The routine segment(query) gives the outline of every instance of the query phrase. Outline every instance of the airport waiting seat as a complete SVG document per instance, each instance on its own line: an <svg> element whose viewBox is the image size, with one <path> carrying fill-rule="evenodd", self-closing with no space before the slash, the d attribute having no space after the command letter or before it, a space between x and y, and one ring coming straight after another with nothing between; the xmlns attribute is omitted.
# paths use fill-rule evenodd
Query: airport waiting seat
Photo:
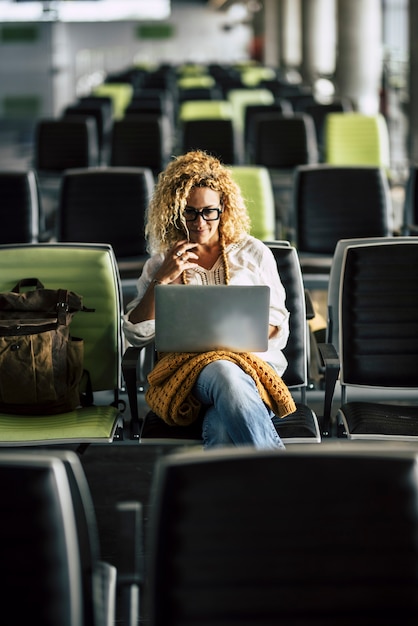
<svg viewBox="0 0 418 626"><path fill-rule="evenodd" d="M122 344L121 321L121 289L119 275L113 251L110 245L73 243L69 244L47 243L39 244L0 245L0 291L10 291L19 280L30 277L37 277L48 289L67 288L83 296L86 307L95 309L94 313L78 314L71 324L72 335L84 339L84 367L89 372L94 400L98 405L82 407L74 411L52 415L15 415L0 413L0 446L34 446L56 444L79 445L95 442L108 443L122 436L123 420L119 404L119 391L121 387L121 362Z"/></svg>
<svg viewBox="0 0 418 626"><path fill-rule="evenodd" d="M270 67L263 65L258 65L254 64L254 65L243 66L239 69L241 76L242 83L247 87L254 88L259 88L262 81L274 79L276 75L276 70Z"/></svg>
<svg viewBox="0 0 418 626"><path fill-rule="evenodd" d="M74 452L64 451L1 450L0 455L0 484L5 496L2 500L0 526L4 543L2 550L2 565L7 573L1 586L2 618L5 624L41 624L45 626L109 626L114 623L116 596L116 567L100 561L100 548L95 514L88 485L79 459Z"/></svg>
<svg viewBox="0 0 418 626"><path fill-rule="evenodd" d="M121 119L124 115L127 107L131 101L134 93L134 89L132 85L128 83L103 83L93 88L91 95L96 96L110 97L112 100L113 119Z"/></svg>
<svg viewBox="0 0 418 626"><path fill-rule="evenodd" d="M130 103L126 108L124 117L132 115L155 114L163 116L167 116L172 127L173 133L175 130L175 124L177 112L177 104L176 97L170 92L168 92L162 88L147 89L142 89L134 94Z"/></svg>
<svg viewBox="0 0 418 626"><path fill-rule="evenodd" d="M347 245L344 251L341 273L338 314L339 318L339 350L341 398L336 417L337 433L350 439L418 441L418 408L415 401L418 384L417 368L418 350L418 238L399 239L395 237L378 241ZM330 413L334 389L325 389L330 402L325 412ZM360 391L361 397L350 399L355 393Z"/></svg>
<svg viewBox="0 0 418 626"><path fill-rule="evenodd" d="M222 90L217 85L209 87L191 87L179 89L178 99L180 103L185 101L194 100L222 100L223 96Z"/></svg>
<svg viewBox="0 0 418 626"><path fill-rule="evenodd" d="M216 86L216 82L212 75L206 74L199 74L201 75L189 76L180 76L177 80L177 85L179 90L193 88L210 88Z"/></svg>
<svg viewBox="0 0 418 626"><path fill-rule="evenodd" d="M367 166L332 166L325 164L298 166L294 173L293 196L293 231L305 281L312 274L324 275L327 284L335 247L340 239L367 237L386 237L391 235L392 203L386 173L382 168Z"/></svg>
<svg viewBox="0 0 418 626"><path fill-rule="evenodd" d="M145 223L145 214L154 186L154 179L151 169L135 167L100 167L75 169L66 172L62 181L58 211L57 240L63 242L84 242L109 243L114 250L122 280L129 277L138 278L143 264L148 257L144 233Z"/></svg>
<svg viewBox="0 0 418 626"><path fill-rule="evenodd" d="M248 210L251 220L251 234L262 241L275 240L275 209L273 189L270 175L268 169L260 166L237 165L230 168L234 180L240 188Z"/></svg>
<svg viewBox="0 0 418 626"><path fill-rule="evenodd" d="M64 117L58 118L43 118L37 122L35 130L34 148L35 152L34 156L35 168L39 176L60 175L66 169L81 167L89 167L98 165L98 154L99 156L97 129L95 122L90 116Z"/></svg>
<svg viewBox="0 0 418 626"><path fill-rule="evenodd" d="M262 88L245 88L241 89L232 89L228 92L227 99L231 104L233 112L233 117L236 128L238 132L244 135L245 119L245 115L246 107L250 105L261 104L271 105L275 102L274 97L269 90Z"/></svg>
<svg viewBox="0 0 418 626"><path fill-rule="evenodd" d="M192 120L183 121L179 130L179 142L182 153L198 149L203 150L215 156L225 164L232 165L237 165L243 162L242 153L242 144L231 119L196 119Z"/></svg>
<svg viewBox="0 0 418 626"><path fill-rule="evenodd" d="M324 156L325 162L334 165L366 165L382 167L388 171L390 164L390 150L388 128L383 114L367 115L356 112L347 112L331 113L327 116L324 128Z"/></svg>
<svg viewBox="0 0 418 626"><path fill-rule="evenodd" d="M172 156L174 140L170 121L166 115L150 114L140 114L136 115L130 114L119 120L114 120L110 143L110 157L109 162L110 166L120 166L149 168L156 179L160 172L164 170Z"/></svg>
<svg viewBox="0 0 418 626"><path fill-rule="evenodd" d="M181 124L187 121L201 119L224 119L233 120L233 113L231 105L227 100L194 100L192 101L184 101L179 106L179 123Z"/></svg>
<svg viewBox="0 0 418 626"><path fill-rule="evenodd" d="M418 494L416 450L393 448L372 448L363 443L344 446L334 444L265 452L243 449L177 453L163 456L158 463L152 490L148 543L149 581L144 593L144 602L149 608L149 625L168 626L203 623L212 625L253 624L264 626L279 624L306 626L324 624L383 626L408 626L418 619L416 592L418 582L417 565Z"/></svg>
<svg viewBox="0 0 418 626"><path fill-rule="evenodd" d="M261 113L254 119L254 129L253 134L254 142L248 157L251 163L264 166L270 169L283 170L293 170L296 166L305 164L316 163L318 159L318 152L315 129L312 118L304 114L295 114L290 116L282 113Z"/></svg>
<svg viewBox="0 0 418 626"><path fill-rule="evenodd" d="M324 337L313 334L316 342L310 344L313 348L311 358L316 360L319 376L323 378L327 375L334 381L322 382L328 394L324 402L324 414L323 418L324 430L331 434L332 429L331 400L334 390L333 385L339 375L340 366L338 358L340 350L339 345L340 339L339 326L339 296L341 277L341 270L346 248L351 245L379 243L383 241L385 237L379 236L377 237L365 237L346 239L341 239L337 242L332 259L327 285L327 316ZM328 368L324 368L324 360L322 353L329 358ZM395 240L399 242L405 239L399 236ZM335 359L333 363L331 368L331 358ZM390 241L394 237L389 237ZM325 344L320 343L325 340Z"/></svg>
<svg viewBox="0 0 418 626"><path fill-rule="evenodd" d="M1 208L3 215L2 226L0 234L0 244L21 243L33 243L38 241L39 237L43 235L45 230L44 218L42 210L37 178L34 170L0 170L0 186Z"/></svg>
<svg viewBox="0 0 418 626"><path fill-rule="evenodd" d="M274 255L282 282L286 291L286 306L290 313L290 336L284 352L288 361L288 366L283 376L284 381L291 391L301 398L296 404L297 408L296 412L284 418L273 418L274 425L285 444L300 443L319 443L322 438L317 416L306 403L307 375L307 319L305 293L296 249L284 242L269 242L268 244ZM125 352L122 366L131 410L131 433L133 438L139 438L141 444L182 443L188 444L192 441L201 444L201 422L197 421L189 427L169 426L150 410L143 421L139 418L137 399L137 376L139 359L143 356L143 349L130 347Z"/></svg>
<svg viewBox="0 0 418 626"><path fill-rule="evenodd" d="M291 214L291 202L293 186L293 172L295 167L303 164L318 163L318 150L314 126L312 118L304 114L266 113L259 113L254 117L253 124L252 142L247 142L246 151L246 160L248 164L263 166L269 169L272 180L275 198L276 216L276 237L287 239L291 237L289 230L289 222Z"/></svg>
<svg viewBox="0 0 418 626"><path fill-rule="evenodd" d="M357 245L368 245L376 243L380 243L387 238L381 237L363 237L357 238L341 239L337 242L333 256L330 270L327 294L327 314L326 343L331 344L339 355L339 295L341 279L341 270L346 249L350 246ZM399 243L409 239L408 237L396 236L396 242ZM388 237L389 241L393 241L393 237Z"/></svg>
<svg viewBox="0 0 418 626"><path fill-rule="evenodd" d="M289 101L282 99L278 99L272 104L250 104L245 107L243 138L245 148L248 153L248 144L253 144L254 140L254 121L257 115L264 113L284 113L290 115L293 113L293 108Z"/></svg>
<svg viewBox="0 0 418 626"><path fill-rule="evenodd" d="M86 97L75 102L65 108L63 114L65 116L90 116L94 118L96 124L99 150L99 162L105 164L107 161L109 145L109 139L113 121L113 112L111 100L104 98L90 98Z"/></svg>
<svg viewBox="0 0 418 626"><path fill-rule="evenodd" d="M59 118L43 118L38 121L35 127L34 148L34 167L38 179L41 201L49 229L54 233L58 199L63 172L68 169L83 167L93 167L99 165L99 145L96 122L91 116L66 116Z"/></svg>

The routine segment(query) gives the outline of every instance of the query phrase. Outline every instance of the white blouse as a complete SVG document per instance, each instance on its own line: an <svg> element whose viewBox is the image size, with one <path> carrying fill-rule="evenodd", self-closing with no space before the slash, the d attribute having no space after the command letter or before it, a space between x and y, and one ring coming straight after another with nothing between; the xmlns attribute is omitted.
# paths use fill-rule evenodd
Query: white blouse
<svg viewBox="0 0 418 626"><path fill-rule="evenodd" d="M248 236L238 243L231 244L225 249L228 261L231 285L268 285L270 289L270 324L279 327L279 332L269 339L268 351L256 354L274 366L281 376L285 370L288 363L282 351L286 344L289 334L289 313L286 308L285 303L286 294L278 273L275 259L270 249L261 241L251 236ZM142 273L137 282L137 295L134 300L129 303L123 319L123 327L126 338L131 345L142 347L154 340L155 330L155 320L148 320L135 324L129 321L129 314L141 300L149 285L163 261L164 254L156 254L145 262ZM219 257L212 268L208 270L200 267L196 269L190 269L186 272L188 284L221 284L225 282L222 257Z"/></svg>

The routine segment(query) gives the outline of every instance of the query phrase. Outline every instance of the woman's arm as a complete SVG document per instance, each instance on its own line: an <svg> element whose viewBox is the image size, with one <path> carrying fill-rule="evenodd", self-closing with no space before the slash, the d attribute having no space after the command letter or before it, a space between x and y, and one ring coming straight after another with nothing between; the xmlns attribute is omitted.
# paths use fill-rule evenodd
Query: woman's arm
<svg viewBox="0 0 418 626"><path fill-rule="evenodd" d="M136 324L149 320L155 319L155 306L154 291L156 284L169 284L179 281L183 271L196 266L195 259L199 259L196 253L191 250L195 245L186 240L179 242L163 256L153 257L145 264L143 273L138 282L138 296L134 302L134 306L128 306L128 318L131 323Z"/></svg>

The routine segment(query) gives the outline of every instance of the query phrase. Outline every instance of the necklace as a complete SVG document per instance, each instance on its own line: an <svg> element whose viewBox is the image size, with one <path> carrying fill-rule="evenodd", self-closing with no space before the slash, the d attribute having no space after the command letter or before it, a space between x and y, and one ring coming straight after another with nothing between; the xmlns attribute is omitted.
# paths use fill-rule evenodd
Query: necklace
<svg viewBox="0 0 418 626"><path fill-rule="evenodd" d="M221 240L221 256L223 265L224 273L225 284L228 285L230 280L230 275L229 268L228 259L223 242ZM187 278L186 271L182 271L182 281L183 285L188 283Z"/></svg>

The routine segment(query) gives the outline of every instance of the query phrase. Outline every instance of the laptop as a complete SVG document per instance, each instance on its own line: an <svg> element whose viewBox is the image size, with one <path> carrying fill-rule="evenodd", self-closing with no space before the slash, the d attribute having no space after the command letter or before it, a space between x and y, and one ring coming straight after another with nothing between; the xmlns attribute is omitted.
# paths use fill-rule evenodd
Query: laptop
<svg viewBox="0 0 418 626"><path fill-rule="evenodd" d="M254 285L250 286L226 285L156 285L155 290L155 347L158 352L204 352L219 349L224 349L236 352L262 352L267 350L268 338L270 290L268 286Z"/></svg>

